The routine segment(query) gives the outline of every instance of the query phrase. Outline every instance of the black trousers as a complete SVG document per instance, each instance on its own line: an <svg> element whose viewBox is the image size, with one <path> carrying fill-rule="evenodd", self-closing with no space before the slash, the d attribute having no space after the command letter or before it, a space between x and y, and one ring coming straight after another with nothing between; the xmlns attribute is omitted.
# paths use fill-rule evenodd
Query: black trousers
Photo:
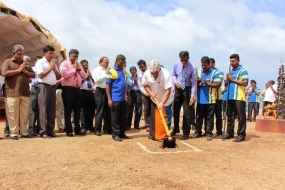
<svg viewBox="0 0 285 190"><path fill-rule="evenodd" d="M216 100L215 111L214 110L216 121L216 131L217 135L222 135L222 100Z"/></svg>
<svg viewBox="0 0 285 190"><path fill-rule="evenodd" d="M142 113L142 94L140 90L131 90L130 93L131 98L131 102L127 109L127 118L126 129L130 129L131 127L133 115L134 110L135 110L134 127L135 128L139 128L139 125Z"/></svg>
<svg viewBox="0 0 285 190"><path fill-rule="evenodd" d="M125 132L125 123L126 117L127 105L126 101L122 101L118 102L113 102L114 105L112 109L111 110L112 124L112 128L113 132L112 135L113 137L118 136L120 136L124 134Z"/></svg>
<svg viewBox="0 0 285 190"><path fill-rule="evenodd" d="M150 122L151 112L151 101L150 97L147 96L143 94L142 96L143 108L144 115L145 127L150 127L150 124L151 120Z"/></svg>
<svg viewBox="0 0 285 190"><path fill-rule="evenodd" d="M38 133L40 128L39 121L39 115L38 98L38 90L37 92L38 87L32 86L31 88L30 97L30 101L31 99L29 114L29 124L28 128L29 132ZM37 122L37 126L35 125Z"/></svg>
<svg viewBox="0 0 285 190"><path fill-rule="evenodd" d="M97 87L95 93L95 103L97 108L95 118L95 127L94 131L101 131L102 129L102 121L104 120L103 132L104 130L110 134L112 133L111 118L111 113L110 108L108 105L108 101L107 97L106 90L105 88L101 88Z"/></svg>
<svg viewBox="0 0 285 190"><path fill-rule="evenodd" d="M79 122L80 118L81 101L80 98L80 90L81 89L68 86L62 86L62 96L64 107L64 114L65 118L64 119L65 121L66 133L74 132L73 131L71 123L71 114L73 110L74 122L74 126L75 133L77 133L81 130Z"/></svg>
<svg viewBox="0 0 285 190"><path fill-rule="evenodd" d="M204 121L205 119L205 131L206 135L213 135L212 130L213 132L214 126L214 120L215 104L201 104L197 103L196 120L196 132L200 134L202 133L203 120Z"/></svg>
<svg viewBox="0 0 285 190"><path fill-rule="evenodd" d="M183 106L183 122L182 126L183 134L185 135L189 135L190 133L191 124L193 124L194 119L195 115L193 115L193 111L191 111L191 110L194 105L189 106L189 104L191 93L191 87L186 87L184 90L176 88L175 89L174 101L173 106L174 125L174 129L172 129L176 132L179 132L179 124L180 116L181 106Z"/></svg>
<svg viewBox="0 0 285 190"><path fill-rule="evenodd" d="M249 102L248 105L248 120L251 120L252 118L252 113L254 110L253 119L254 121L259 112L259 102Z"/></svg>
<svg viewBox="0 0 285 190"><path fill-rule="evenodd" d="M231 135L234 135L234 128L235 120L235 116L237 116L238 120L238 128L237 132L238 136L246 137L246 113L245 109L246 103L245 101L232 100L228 100L227 117L228 117L227 126L227 133Z"/></svg>
<svg viewBox="0 0 285 190"><path fill-rule="evenodd" d="M94 120L95 108L95 101L94 94L92 90L81 90L81 106L83 110L83 115L85 124L84 128L86 129L84 130L94 131L93 120Z"/></svg>
<svg viewBox="0 0 285 190"><path fill-rule="evenodd" d="M38 84L38 99L39 115L40 133L43 134L52 134L55 126L55 119L56 115L55 111L56 107L56 87L55 85L51 86L47 84Z"/></svg>

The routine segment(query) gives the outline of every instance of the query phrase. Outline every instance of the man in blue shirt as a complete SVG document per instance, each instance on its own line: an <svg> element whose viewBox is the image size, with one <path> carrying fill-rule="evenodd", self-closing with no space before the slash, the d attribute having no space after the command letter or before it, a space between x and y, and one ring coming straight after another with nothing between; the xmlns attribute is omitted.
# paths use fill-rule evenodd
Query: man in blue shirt
<svg viewBox="0 0 285 190"><path fill-rule="evenodd" d="M135 113L134 126L135 129L140 129L139 125L141 116L142 114L142 94L140 90L140 88L138 84L138 78L137 71L136 67L132 66L130 69L131 76L129 76L129 80L130 82L129 86L131 102L129 106L128 105L127 115L127 119L126 130L129 130L131 127L133 115L134 108L135 109Z"/></svg>
<svg viewBox="0 0 285 190"><path fill-rule="evenodd" d="M195 102L194 97L196 96L197 80L197 69L189 60L189 53L186 51L180 51L179 56L180 60L176 61L174 64L172 75L172 79L175 87L175 91L173 107L174 123L174 128L171 134L173 136L180 132L179 125L181 106L183 106L183 122L182 126L183 134L181 140L189 139L190 127L194 120L194 115L191 109L193 109L194 103Z"/></svg>
<svg viewBox="0 0 285 190"><path fill-rule="evenodd" d="M216 131L217 137L215 138L221 139L222 137L222 104L222 94L220 86L218 89L217 87L216 104L215 108L216 126ZM219 76L221 84L222 84L224 77L224 73L220 70L215 67L215 60L212 58L210 58L210 63L211 67Z"/></svg>
<svg viewBox="0 0 285 190"><path fill-rule="evenodd" d="M248 101L248 119L250 122L255 121L257 114L258 116L259 108L259 101L260 89L256 86L256 82L255 80L251 80L251 85L247 91ZM253 119L252 117L252 111L254 111Z"/></svg>
<svg viewBox="0 0 285 190"><path fill-rule="evenodd" d="M210 64L210 60L208 56L203 56L201 60L202 69L198 69L198 81L197 98L196 123L196 131L194 137L194 138L198 138L201 137L201 131L203 123L203 120L206 119L205 125L206 125L205 129L208 141L212 140L213 136L212 138L213 133L212 133L214 126L214 118L215 106L216 102L217 88L219 88L221 84L221 80L219 76L219 72L217 72L211 68Z"/></svg>
<svg viewBox="0 0 285 190"><path fill-rule="evenodd" d="M126 81L127 79L126 73L124 71L124 65L126 61L126 59L124 55L119 54L116 58L116 61L114 67L109 69L107 73L106 80L106 91L108 100L108 104L111 110L112 124L112 129L113 131L112 136L115 141L122 141L122 138L126 139L130 139L132 137L127 136L125 133L125 124L127 107L126 98L128 103L130 103L130 96L127 85ZM126 97L126 93L128 93L127 99Z"/></svg>
<svg viewBox="0 0 285 190"><path fill-rule="evenodd" d="M230 63L232 67L231 73L227 73L227 79L229 94L227 114L228 121L227 122L227 133L224 137L224 139L229 139L234 138L234 130L235 116L237 116L238 120L238 128L237 132L238 136L234 139L234 142L240 142L245 140L246 134L246 116L245 107L246 105L245 88L248 84L248 73L246 69L241 65L240 64L240 59L238 54L232 54L230 57Z"/></svg>

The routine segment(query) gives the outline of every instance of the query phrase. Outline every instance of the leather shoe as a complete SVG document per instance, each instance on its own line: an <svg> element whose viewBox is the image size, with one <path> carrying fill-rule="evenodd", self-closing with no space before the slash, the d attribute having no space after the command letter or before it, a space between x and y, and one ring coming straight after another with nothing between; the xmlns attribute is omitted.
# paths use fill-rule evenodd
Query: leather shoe
<svg viewBox="0 0 285 190"><path fill-rule="evenodd" d="M96 131L95 134L95 135L100 136L101 136L101 132L100 131Z"/></svg>
<svg viewBox="0 0 285 190"><path fill-rule="evenodd" d="M177 131L177 132L173 130L170 134L172 135L170 136L175 136L177 134L175 133L180 133L180 131Z"/></svg>
<svg viewBox="0 0 285 190"><path fill-rule="evenodd" d="M18 137L16 136L12 136L11 139L14 140L18 140Z"/></svg>
<svg viewBox="0 0 285 190"><path fill-rule="evenodd" d="M230 139L234 138L234 136L229 134L225 134L227 135L224 135L224 139Z"/></svg>
<svg viewBox="0 0 285 190"><path fill-rule="evenodd" d="M207 135L207 141L211 141L213 139L212 135Z"/></svg>
<svg viewBox="0 0 285 190"><path fill-rule="evenodd" d="M48 133L49 136L54 138L58 136L53 132L52 133Z"/></svg>
<svg viewBox="0 0 285 190"><path fill-rule="evenodd" d="M40 134L40 138L41 137L45 139L50 139L51 137L49 135L45 134L41 133L43 134Z"/></svg>
<svg viewBox="0 0 285 190"><path fill-rule="evenodd" d="M5 132L5 136L4 134L5 137L9 137L10 133L9 135L9 132Z"/></svg>
<svg viewBox="0 0 285 190"><path fill-rule="evenodd" d="M26 135L21 135L22 138L32 138L35 137L30 134L28 134Z"/></svg>
<svg viewBox="0 0 285 190"><path fill-rule="evenodd" d="M66 132L66 136L70 137L74 137L73 133L71 132L67 133Z"/></svg>
<svg viewBox="0 0 285 190"><path fill-rule="evenodd" d="M238 142L245 141L245 137L239 136L238 136L232 141L234 142Z"/></svg>
<svg viewBox="0 0 285 190"><path fill-rule="evenodd" d="M201 137L201 133L197 133L199 132L195 133L195 136L194 134L193 138L197 138Z"/></svg>
<svg viewBox="0 0 285 190"><path fill-rule="evenodd" d="M183 135L181 138L181 140L185 140L189 139L189 135Z"/></svg>
<svg viewBox="0 0 285 190"><path fill-rule="evenodd" d="M122 139L118 136L116 136L112 138L116 141L122 141Z"/></svg>
<svg viewBox="0 0 285 190"><path fill-rule="evenodd" d="M132 137L130 136L128 136L125 134L118 136L123 139L132 139Z"/></svg>

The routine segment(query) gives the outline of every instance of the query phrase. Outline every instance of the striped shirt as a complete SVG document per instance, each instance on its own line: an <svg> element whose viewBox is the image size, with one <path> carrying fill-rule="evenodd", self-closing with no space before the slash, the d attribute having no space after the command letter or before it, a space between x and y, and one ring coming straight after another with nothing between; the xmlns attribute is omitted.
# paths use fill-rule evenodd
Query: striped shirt
<svg viewBox="0 0 285 190"><path fill-rule="evenodd" d="M198 85L197 96L197 103L202 104L211 104L216 103L217 95L217 88L213 88L208 86L204 84L205 85L199 86ZM203 69L199 69L198 72L198 80L205 80L209 83L220 83L220 80L219 73L212 69L211 69L206 73L201 70Z"/></svg>
<svg viewBox="0 0 285 190"><path fill-rule="evenodd" d="M246 101L245 90L245 86L239 85L233 82L230 82L229 87L229 100L233 100ZM248 71L241 65L239 65L236 69L232 69L230 73L234 80L244 81L249 79L248 75Z"/></svg>
<svg viewBox="0 0 285 190"><path fill-rule="evenodd" d="M216 68L214 70L216 71L219 76L220 80L221 84L222 83L224 78L224 74L223 71L220 70ZM222 100L222 91L220 86L218 89L217 87L217 100Z"/></svg>

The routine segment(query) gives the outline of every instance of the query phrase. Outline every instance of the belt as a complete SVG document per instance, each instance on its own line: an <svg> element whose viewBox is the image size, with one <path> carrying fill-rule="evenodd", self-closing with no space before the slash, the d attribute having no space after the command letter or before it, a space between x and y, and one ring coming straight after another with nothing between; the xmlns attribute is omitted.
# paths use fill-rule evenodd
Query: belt
<svg viewBox="0 0 285 190"><path fill-rule="evenodd" d="M41 82L38 83L41 84L52 87L56 86L56 84L53 85Z"/></svg>
<svg viewBox="0 0 285 190"><path fill-rule="evenodd" d="M80 89L85 92L93 93L93 90L90 90Z"/></svg>

